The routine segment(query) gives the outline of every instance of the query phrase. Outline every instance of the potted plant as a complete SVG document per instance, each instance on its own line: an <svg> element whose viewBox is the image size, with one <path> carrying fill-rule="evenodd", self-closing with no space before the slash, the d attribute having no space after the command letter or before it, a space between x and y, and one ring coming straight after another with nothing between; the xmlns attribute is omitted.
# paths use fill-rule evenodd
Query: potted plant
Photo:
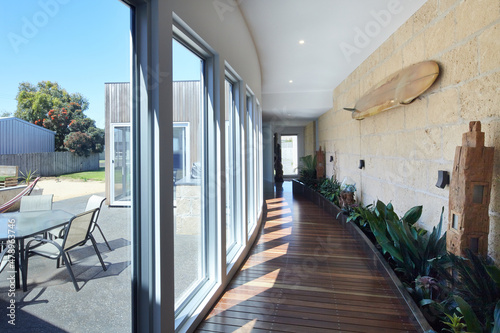
<svg viewBox="0 0 500 333"><path fill-rule="evenodd" d="M31 169L26 172L27 173L20 172L21 174L21 179L22 183L25 183L28 187L35 178L36 180L36 174L37 170L33 171ZM39 188L37 184L32 190L30 195L42 195L43 193L43 188Z"/></svg>

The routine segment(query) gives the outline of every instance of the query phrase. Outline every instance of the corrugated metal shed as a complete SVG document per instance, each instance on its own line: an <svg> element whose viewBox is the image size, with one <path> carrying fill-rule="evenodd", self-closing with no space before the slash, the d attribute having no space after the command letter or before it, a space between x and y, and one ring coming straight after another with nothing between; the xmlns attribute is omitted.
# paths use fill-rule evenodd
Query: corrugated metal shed
<svg viewBox="0 0 500 333"><path fill-rule="evenodd" d="M55 132L49 130L20 119L15 117L0 117L0 154L19 154L45 152L55 152Z"/></svg>

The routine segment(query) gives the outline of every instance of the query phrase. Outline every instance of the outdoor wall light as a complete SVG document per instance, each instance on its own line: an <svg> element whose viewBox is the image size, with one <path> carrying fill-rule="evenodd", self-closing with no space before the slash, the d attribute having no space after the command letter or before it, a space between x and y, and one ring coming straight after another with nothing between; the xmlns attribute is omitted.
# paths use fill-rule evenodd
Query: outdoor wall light
<svg viewBox="0 0 500 333"><path fill-rule="evenodd" d="M441 188L445 188L445 186L449 184L450 180L449 179L449 175L448 171L442 170L438 170L438 180L436 184L436 187Z"/></svg>
<svg viewBox="0 0 500 333"><path fill-rule="evenodd" d="M360 160L359 163L358 169L359 167L359 169L363 169L365 166L365 160Z"/></svg>
<svg viewBox="0 0 500 333"><path fill-rule="evenodd" d="M330 156L330 162L333 162L333 156Z"/></svg>

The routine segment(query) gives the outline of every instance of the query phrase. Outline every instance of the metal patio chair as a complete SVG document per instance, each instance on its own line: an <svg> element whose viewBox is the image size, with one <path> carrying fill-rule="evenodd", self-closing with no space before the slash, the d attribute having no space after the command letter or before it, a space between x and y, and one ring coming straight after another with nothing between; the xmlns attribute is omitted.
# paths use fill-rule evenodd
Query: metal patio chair
<svg viewBox="0 0 500 333"><path fill-rule="evenodd" d="M53 193L46 195L23 196L20 202L20 212L37 211L52 210Z"/></svg>
<svg viewBox="0 0 500 333"><path fill-rule="evenodd" d="M65 229L64 238L60 238L53 240L38 237L28 243L26 247L25 252L23 283L23 290L27 291L28 260L30 256L36 255L40 255L47 258L57 260L61 257L68 271L77 292L80 291L72 270L67 254L68 251L78 246L82 246L90 239L104 271L108 270L103 261L94 238L91 233L91 229L94 215L98 212L99 208L96 208L77 215L72 218Z"/></svg>
<svg viewBox="0 0 500 333"><path fill-rule="evenodd" d="M88 200L86 206L85 211L87 211L98 208L99 209L94 216L90 232L93 234L96 227L97 227L101 235L110 251L112 250L105 236L104 235L102 230L97 222L103 204L106 198L101 196L96 195L92 195ZM62 228L58 228L50 230L49 233L53 236L60 238L64 237L64 227L60 227Z"/></svg>
<svg viewBox="0 0 500 333"><path fill-rule="evenodd" d="M102 206L106 198L101 196L93 195L88 199L87 203L86 210L90 210L95 208L99 208L99 209L94 216L93 221L90 232L93 234L94 229L97 227L106 244L110 251L112 251L112 250L107 240L104 235L102 230L97 222L99 217Z"/></svg>
<svg viewBox="0 0 500 333"><path fill-rule="evenodd" d="M53 194L49 194L45 195L25 196L21 198L19 212L41 211L45 211L52 210L53 198ZM44 236L48 235L45 231Z"/></svg>
<svg viewBox="0 0 500 333"><path fill-rule="evenodd" d="M0 271L1 273L6 266L7 266L9 257L7 254L8 248L7 244L5 244L2 249L1 245L0 248L2 250L0 253Z"/></svg>

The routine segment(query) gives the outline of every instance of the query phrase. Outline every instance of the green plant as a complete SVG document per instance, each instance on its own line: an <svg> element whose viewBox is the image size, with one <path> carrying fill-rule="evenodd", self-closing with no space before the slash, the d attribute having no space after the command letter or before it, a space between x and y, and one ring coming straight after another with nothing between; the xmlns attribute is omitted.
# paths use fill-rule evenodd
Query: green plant
<svg viewBox="0 0 500 333"><path fill-rule="evenodd" d="M467 249L465 258L451 254L449 256L455 274L450 274L445 271L440 273L453 285L453 298L464 317L469 331L476 332L500 332L500 269L492 264L487 259L479 257Z"/></svg>
<svg viewBox="0 0 500 333"><path fill-rule="evenodd" d="M428 276L419 276L414 282L414 288L408 288L411 294L421 307L430 304L435 300L439 299L442 292L445 288L440 284L438 280L432 277Z"/></svg>
<svg viewBox="0 0 500 333"><path fill-rule="evenodd" d="M66 137L64 141L64 146L71 152L76 154L80 156L89 156L92 151L93 145L92 139L89 134L80 132L70 132Z"/></svg>
<svg viewBox="0 0 500 333"><path fill-rule="evenodd" d="M420 276L437 276L436 266L445 267L449 266L447 258L445 234L441 235L444 208L441 213L441 218L436 228L435 226L429 236L426 230L417 228L415 225L422 213L422 206L416 206L407 211L404 216L400 219L394 211L392 204L385 205L382 201L377 201L376 205L371 209L363 212L363 217L367 220L374 235L384 254L388 253L396 266L395 271L399 272L402 276L404 281L408 283L413 281Z"/></svg>
<svg viewBox="0 0 500 333"><path fill-rule="evenodd" d="M299 158L299 165L298 167L300 178L298 179L306 185L309 186L317 185L316 174L316 156L309 155Z"/></svg>
<svg viewBox="0 0 500 333"><path fill-rule="evenodd" d="M37 170L33 171L31 169L24 173L21 170L20 172L22 181L27 185L28 185L36 178L36 174Z"/></svg>
<svg viewBox="0 0 500 333"><path fill-rule="evenodd" d="M342 207L340 212L337 214L337 218L342 214L347 215L346 222L349 223L355 223L365 234L373 243L376 243L376 240L370 228L366 215L372 206L371 204L366 206L361 205L356 203L352 205L346 205Z"/></svg>
<svg viewBox="0 0 500 333"><path fill-rule="evenodd" d="M455 313L454 312L453 316L446 314L446 315L448 319L447 321L443 321L441 322L449 327L450 328L445 328L444 331L446 331L454 333L460 333L465 332L466 324L462 322L463 316L459 316Z"/></svg>
<svg viewBox="0 0 500 333"><path fill-rule="evenodd" d="M498 302L497 303L494 312L494 321L493 325L494 325L492 332L495 333L500 333L500 301Z"/></svg>
<svg viewBox="0 0 500 333"><path fill-rule="evenodd" d="M331 179L325 178L321 183L319 188L319 192L326 198L330 201L333 202L338 205L338 200L340 192L340 184L332 175Z"/></svg>

